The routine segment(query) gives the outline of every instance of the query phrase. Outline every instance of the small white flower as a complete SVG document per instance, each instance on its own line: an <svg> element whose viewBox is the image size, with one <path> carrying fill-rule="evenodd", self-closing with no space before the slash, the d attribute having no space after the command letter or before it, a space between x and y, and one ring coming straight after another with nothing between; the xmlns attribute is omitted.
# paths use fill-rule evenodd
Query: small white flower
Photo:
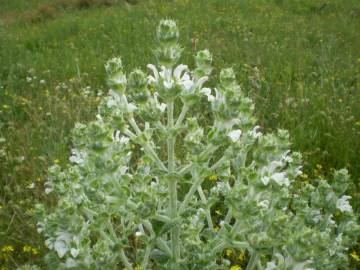
<svg viewBox="0 0 360 270"><path fill-rule="evenodd" d="M264 209L268 209L269 207L269 201L268 200L265 200L258 202L258 206Z"/></svg>
<svg viewBox="0 0 360 270"><path fill-rule="evenodd" d="M156 82L159 80L159 73L156 67L152 64L148 64L147 67L153 71L154 76L150 76L148 77L148 81L149 83Z"/></svg>
<svg viewBox="0 0 360 270"><path fill-rule="evenodd" d="M200 94L201 93L207 96L208 101L211 102L215 100L215 98L212 94L211 96L211 89L209 88L203 88L200 90Z"/></svg>
<svg viewBox="0 0 360 270"><path fill-rule="evenodd" d="M276 265L273 261L269 262L268 262L265 270L271 270L276 269L277 266Z"/></svg>
<svg viewBox="0 0 360 270"><path fill-rule="evenodd" d="M42 79L41 81L40 79L40 84L45 84L46 82L46 81Z"/></svg>
<svg viewBox="0 0 360 270"><path fill-rule="evenodd" d="M186 80L182 82L182 84L185 90L188 91L192 89L194 84L193 81L189 80Z"/></svg>
<svg viewBox="0 0 360 270"><path fill-rule="evenodd" d="M175 68L173 73L174 77L178 80L180 80L182 76L181 76L184 71L188 69L188 66L183 64L181 64L179 65Z"/></svg>
<svg viewBox="0 0 360 270"><path fill-rule="evenodd" d="M252 137L256 139L262 136L262 133L257 131L260 129L260 126L255 126L248 134Z"/></svg>
<svg viewBox="0 0 360 270"><path fill-rule="evenodd" d="M230 139L234 142L238 141L242 133L243 132L239 129L235 130L234 130L228 133L228 137L230 137Z"/></svg>
<svg viewBox="0 0 360 270"><path fill-rule="evenodd" d="M157 108L162 112L164 112L167 106L165 103L161 103L157 105Z"/></svg>
<svg viewBox="0 0 360 270"><path fill-rule="evenodd" d="M261 178L261 180L265 186L268 185L269 181L270 183L270 178L267 176L265 176Z"/></svg>
<svg viewBox="0 0 360 270"><path fill-rule="evenodd" d="M337 208L342 212L351 212L352 210L352 206L349 204L348 199L349 199L352 197L350 196L343 195L342 197L337 200L336 207Z"/></svg>
<svg viewBox="0 0 360 270"><path fill-rule="evenodd" d="M280 172L282 173L276 173L271 176L271 177L278 185L283 186L281 185L289 186L290 184L289 180L286 176L286 173L284 172Z"/></svg>
<svg viewBox="0 0 360 270"><path fill-rule="evenodd" d="M173 82L171 81L164 81L163 84L166 89L171 89L173 86Z"/></svg>
<svg viewBox="0 0 360 270"><path fill-rule="evenodd" d="M35 183L34 182L30 183L27 187L27 188L32 189L35 187Z"/></svg>
<svg viewBox="0 0 360 270"><path fill-rule="evenodd" d="M30 83L32 81L32 77L26 77L26 81Z"/></svg>
<svg viewBox="0 0 360 270"><path fill-rule="evenodd" d="M61 241L56 241L54 245L54 249L57 253L59 258L63 258L66 253L67 253L68 249L65 242L60 240Z"/></svg>
<svg viewBox="0 0 360 270"><path fill-rule="evenodd" d="M119 138L119 142L122 144L127 145L128 144L130 139L128 137L122 136Z"/></svg>
<svg viewBox="0 0 360 270"><path fill-rule="evenodd" d="M138 231L135 233L136 238L137 237L139 237L143 235L142 232Z"/></svg>
<svg viewBox="0 0 360 270"><path fill-rule="evenodd" d="M203 76L205 77L201 77L200 80L199 78L196 84L196 87L199 89L201 89L203 84L207 81L208 81L209 78L207 76Z"/></svg>
<svg viewBox="0 0 360 270"><path fill-rule="evenodd" d="M74 248L71 248L70 252L73 257L76 258L78 256L79 252L79 250Z"/></svg>

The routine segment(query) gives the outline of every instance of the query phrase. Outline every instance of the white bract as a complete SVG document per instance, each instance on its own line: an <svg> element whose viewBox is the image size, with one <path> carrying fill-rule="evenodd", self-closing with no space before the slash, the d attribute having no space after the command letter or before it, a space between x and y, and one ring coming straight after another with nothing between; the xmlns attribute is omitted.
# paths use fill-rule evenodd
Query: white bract
<svg viewBox="0 0 360 270"><path fill-rule="evenodd" d="M224 254L225 249L241 250L249 254L247 269L295 269L299 270L320 269L348 269L346 252L358 235L359 227L345 192L349 178L345 169L335 172L334 179L315 181L311 184L294 182L301 171L301 154L290 151L289 134L281 129L275 134L262 134L254 116L254 106L236 81L233 69L220 70L220 82L213 88L204 86L211 74L212 56L207 49L196 54L194 71L183 64L177 65L182 50L178 43L179 34L174 20L163 20L156 31L159 47L155 52L159 65L148 64L149 75L138 68L126 75L120 58L113 58L106 65L110 90L108 96L102 96L96 119L88 124L76 124L73 133L73 149L69 165L62 170L57 164L49 169L49 178L45 185L45 193L58 199L55 207L46 210L44 205L37 205L39 215L38 230L46 239L45 243L51 251L46 257L50 269L138 269L203 270L228 269L231 263Z"/></svg>

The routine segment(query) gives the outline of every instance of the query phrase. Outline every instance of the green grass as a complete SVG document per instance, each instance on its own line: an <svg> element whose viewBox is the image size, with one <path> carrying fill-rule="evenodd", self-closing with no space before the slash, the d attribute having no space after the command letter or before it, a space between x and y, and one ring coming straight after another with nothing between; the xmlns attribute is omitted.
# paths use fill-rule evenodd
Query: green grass
<svg viewBox="0 0 360 270"><path fill-rule="evenodd" d="M154 34L156 25L161 18L169 17L177 20L181 33L181 41L187 52L183 55L183 62L192 62L193 39L197 39L196 49L209 48L214 54L215 75L223 67L231 66L236 70L243 89L254 99L260 124L265 132L284 127L290 131L294 149L303 152L306 169L311 176L325 174L333 168L348 167L353 177L354 183L353 196L358 196L360 173L358 158L360 151L360 31L360 2L355 0L344 1L340 0L262 0L254 1L228 0L218 1L214 0L180 1L144 0L133 6L120 1L113 7L103 7L57 12L55 18L32 24L22 15L49 1L3 0L0 4L0 135L7 141L0 143L0 178L0 248L5 245L13 245L19 250L13 259L19 262L36 261L39 256L21 252L23 245L27 244L43 250L42 241L36 234L32 209L34 202L43 199L42 191L47 167L55 162L66 164L70 148L69 135L75 121L87 121L95 116L98 90L105 91L103 64L112 56L121 55L127 70L137 67L145 69L146 64L154 61L151 51L156 45ZM8 22L9 14L17 14L18 20ZM11 259L6 264L0 256L0 266L12 264ZM256 77L255 66L261 72ZM29 188L34 181L35 187ZM88 85L90 94L86 94Z"/></svg>

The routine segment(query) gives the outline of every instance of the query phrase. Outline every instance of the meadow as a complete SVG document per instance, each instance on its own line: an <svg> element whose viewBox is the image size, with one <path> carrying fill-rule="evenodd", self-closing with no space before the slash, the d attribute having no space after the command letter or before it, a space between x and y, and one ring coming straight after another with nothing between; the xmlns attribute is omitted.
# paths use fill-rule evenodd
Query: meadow
<svg viewBox="0 0 360 270"><path fill-rule="evenodd" d="M218 74L220 67L233 67L243 89L255 102L257 116L264 131L271 131L280 128L289 130L293 149L303 153L305 172L299 177L299 181L312 181L326 176L335 169L348 168L354 183L349 192L355 204L359 209L360 189L360 164L358 160L360 149L360 2L355 0L342 1L338 0L263 0L253 1L231 0L179 0L97 1L1 0L0 5L0 260L0 270L11 269L25 262L39 263L46 249L35 228L34 203L44 200L43 187L48 167L54 163L66 167L71 147L70 134L75 122L84 122L94 119L99 98L107 92L104 76L104 62L114 56L122 55L126 71L138 67L142 69L154 59L150 49L155 47L153 36L158 21L162 18L171 18L177 20L181 35L181 42L186 48L182 61L193 64L193 53L197 50L207 48L214 54L214 74ZM351 251L354 268L360 267L360 259L355 247Z"/></svg>

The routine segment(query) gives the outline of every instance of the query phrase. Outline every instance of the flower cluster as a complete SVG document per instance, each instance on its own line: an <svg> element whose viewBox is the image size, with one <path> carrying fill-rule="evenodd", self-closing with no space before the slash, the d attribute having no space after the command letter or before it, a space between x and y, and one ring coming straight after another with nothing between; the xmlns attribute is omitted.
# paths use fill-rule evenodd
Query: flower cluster
<svg viewBox="0 0 360 270"><path fill-rule="evenodd" d="M346 170L336 171L333 179L296 185L295 180L301 173L301 154L290 151L289 134L281 129L275 134L263 134L256 124L253 101L246 96L236 81L234 71L230 68L220 71L220 83L214 88L203 87L211 73L212 56L208 50L200 51L195 58L195 70L190 70L185 64L176 65L182 52L178 42L179 33L174 20L162 20L157 30L159 48L155 51L159 66L149 64L150 76L137 68L127 76L120 58L114 58L107 63L109 95L101 99L97 119L87 124L76 124L73 133L73 146L71 164L64 169L57 165L50 167L45 192L58 198L56 207L50 211L42 205L37 206L39 218L38 231L46 237L46 245L51 251L46 258L53 269L115 269L120 264L125 269L240 269L240 265L231 265L230 252L241 250L241 263L249 253L248 270L257 269L346 269L348 248L360 231L349 201L350 197L345 195L349 177ZM201 102L208 102L208 113L213 121L205 125L192 109Z"/></svg>

